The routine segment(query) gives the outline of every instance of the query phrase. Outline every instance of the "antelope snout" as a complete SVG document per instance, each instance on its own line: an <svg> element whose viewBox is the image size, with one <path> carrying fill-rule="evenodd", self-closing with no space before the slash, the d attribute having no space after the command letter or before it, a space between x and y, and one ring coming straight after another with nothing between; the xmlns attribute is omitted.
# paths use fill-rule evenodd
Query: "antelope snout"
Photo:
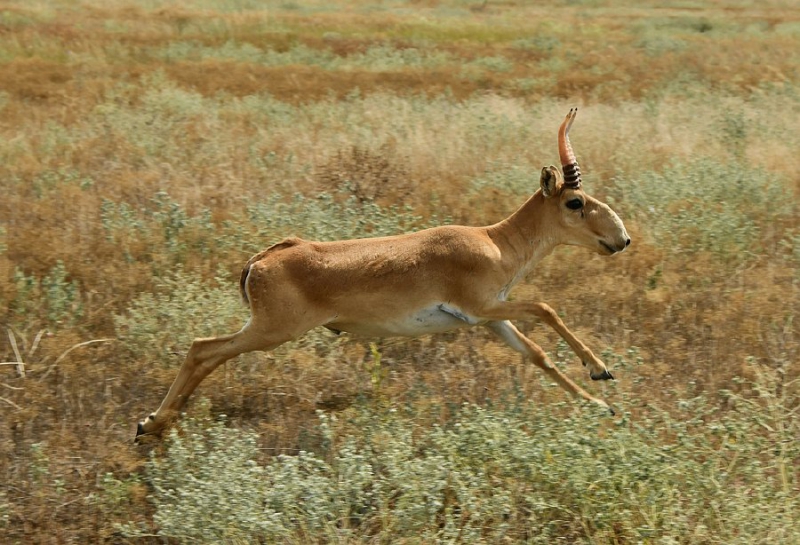
<svg viewBox="0 0 800 545"><path fill-rule="evenodd" d="M629 236L625 233L621 240L618 241L615 248L617 252L620 252L624 250L631 244L631 240Z"/></svg>
<svg viewBox="0 0 800 545"><path fill-rule="evenodd" d="M616 243L616 251L621 252L631 244L631 239L623 225L621 231L621 232L617 238Z"/></svg>
<svg viewBox="0 0 800 545"><path fill-rule="evenodd" d="M616 253L621 252L630 245L631 241L630 237L626 234L621 239L617 239L613 241L600 241L600 244L605 250L608 255L612 255Z"/></svg>

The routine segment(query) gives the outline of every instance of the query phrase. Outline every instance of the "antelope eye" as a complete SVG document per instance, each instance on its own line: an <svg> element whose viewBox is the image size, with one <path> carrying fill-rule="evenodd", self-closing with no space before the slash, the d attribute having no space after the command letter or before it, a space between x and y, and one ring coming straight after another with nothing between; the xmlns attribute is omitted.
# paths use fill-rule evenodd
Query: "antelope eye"
<svg viewBox="0 0 800 545"><path fill-rule="evenodd" d="M566 205L569 209L576 210L581 209L583 206L583 202L581 199L575 198L576 199L569 200L566 204Z"/></svg>

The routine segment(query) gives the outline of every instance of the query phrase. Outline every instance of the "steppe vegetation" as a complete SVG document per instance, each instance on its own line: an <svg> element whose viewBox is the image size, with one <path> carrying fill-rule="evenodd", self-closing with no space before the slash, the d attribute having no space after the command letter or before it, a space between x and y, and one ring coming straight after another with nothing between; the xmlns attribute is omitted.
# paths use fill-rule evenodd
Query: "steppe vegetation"
<svg viewBox="0 0 800 545"><path fill-rule="evenodd" d="M431 0L382 2L213 0L0 0L0 428L0 541L7 543L688 543L800 543L800 365L795 320L800 307L800 263L800 6L788 0L701 0L674 2ZM237 293L238 272L248 256L288 235L330 239L397 233L447 222L489 224L512 212L537 186L540 168L556 162L555 132L567 109L582 108L572 135L587 191L609 202L624 219L634 243L624 254L606 259L578 249L559 249L513 296L548 301L609 366L617 381L595 384L553 332L537 322L520 324L567 374L617 405L617 419L575 401L480 329L413 340L359 340L320 331L270 354L248 354L223 366L201 385L185 416L164 440L133 444L136 421L157 407L193 337L236 331L247 317Z"/></svg>

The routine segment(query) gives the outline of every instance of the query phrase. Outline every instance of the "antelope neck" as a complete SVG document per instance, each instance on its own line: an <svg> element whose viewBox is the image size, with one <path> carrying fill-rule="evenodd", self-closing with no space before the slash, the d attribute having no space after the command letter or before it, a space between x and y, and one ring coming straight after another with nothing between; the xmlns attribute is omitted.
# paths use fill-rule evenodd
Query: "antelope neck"
<svg viewBox="0 0 800 545"><path fill-rule="evenodd" d="M528 274L538 262L551 253L558 243L553 232L545 222L541 209L544 204L544 198L540 190L531 197L519 209L506 219L488 228L488 234L500 251L504 265L512 272L513 278L510 282L512 285Z"/></svg>

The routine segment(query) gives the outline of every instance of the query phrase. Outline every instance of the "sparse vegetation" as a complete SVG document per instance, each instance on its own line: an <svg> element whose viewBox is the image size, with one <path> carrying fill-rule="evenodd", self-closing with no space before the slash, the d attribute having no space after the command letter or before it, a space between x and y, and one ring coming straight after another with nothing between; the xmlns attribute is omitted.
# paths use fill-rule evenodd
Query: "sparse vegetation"
<svg viewBox="0 0 800 545"><path fill-rule="evenodd" d="M547 6L488 2L272 2L203 0L83 2L0 2L0 532L8 543L53 542L537 543L799 543L800 482L797 316L800 260L798 227L800 12L792 2L695 2L690 6L553 0ZM172 433L160 443L132 445L135 422L158 405L193 337L232 332L247 318L237 291L238 272L248 256L288 235L323 240L397 233L446 222L489 223L507 215L535 189L541 167L556 162L555 130L567 109L582 108L573 139L588 190L618 209L634 241L628 252L609 260L565 247L549 258L513 296L548 300L608 363L618 381L586 385L617 404L622 416L613 420L571 400L481 330L412 340L359 341L320 331L269 354L246 354L210 375ZM549 329L522 323L571 377L584 382L584 371Z"/></svg>
<svg viewBox="0 0 800 545"><path fill-rule="evenodd" d="M624 402L625 417L612 424L587 427L586 421L599 416L586 408L534 405L520 398L482 407L466 405L454 411L450 423L432 425L412 408L350 411L344 420L319 412L319 451L277 456L265 465L258 463L258 436L226 426L223 418L216 422L206 413L187 420L181 434L172 431L165 456L153 456L147 467L160 535L186 540L214 541L235 539L294 542L321 541L431 542L457 540L471 543L513 541L549 543L558 538L570 541L633 542L654 537L666 542L694 541L715 543L790 542L794 537L793 522L800 513L800 496L792 493L799 481L791 469L800 453L795 439L800 428L785 402L796 399L798 382L785 386L772 374L755 368L757 396L745 399L726 391L720 392L735 408L722 410L702 395L681 400L669 410L630 399ZM149 534L149 528L122 525L125 535ZM752 436L753 426L763 425L766 432Z"/></svg>

